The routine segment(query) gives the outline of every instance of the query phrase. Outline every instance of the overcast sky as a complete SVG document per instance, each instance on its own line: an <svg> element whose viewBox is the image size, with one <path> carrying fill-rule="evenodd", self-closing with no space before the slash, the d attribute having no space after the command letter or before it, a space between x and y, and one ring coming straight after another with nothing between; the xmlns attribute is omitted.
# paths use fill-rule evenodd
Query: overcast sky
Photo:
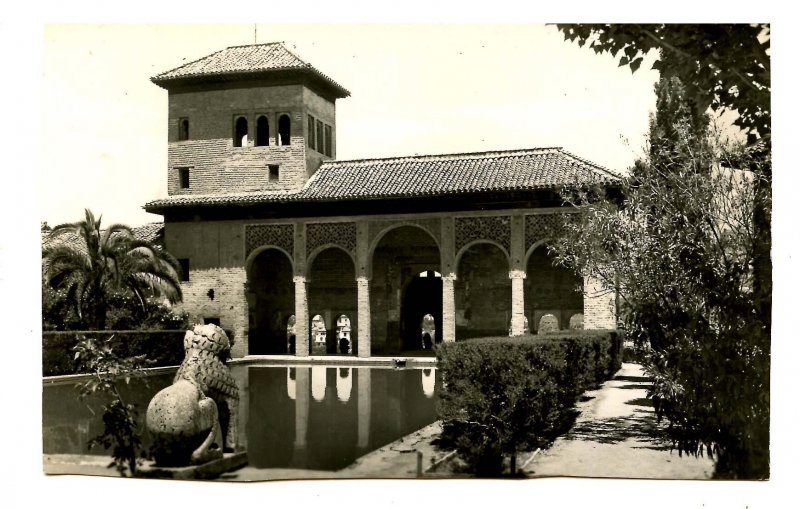
<svg viewBox="0 0 800 509"><path fill-rule="evenodd" d="M123 222L134 226L162 218L142 211L143 203L166 196L167 92L148 81L150 77L229 46L264 42L283 41L298 55L351 91L352 97L337 101L337 155L344 159L561 146L579 156L615 170L626 170L643 146L649 112L654 108L653 85L658 76L647 63L635 74L608 57L566 41L556 27L541 25L237 25L47 25L44 32L42 97L44 151L39 182L40 217L51 225L81 219L85 207L102 214L106 222Z"/></svg>

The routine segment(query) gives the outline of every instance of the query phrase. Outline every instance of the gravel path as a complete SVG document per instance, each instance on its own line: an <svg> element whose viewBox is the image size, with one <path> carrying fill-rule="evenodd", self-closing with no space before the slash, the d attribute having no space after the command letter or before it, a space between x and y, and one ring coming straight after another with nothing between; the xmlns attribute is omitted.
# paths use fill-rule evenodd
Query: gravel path
<svg viewBox="0 0 800 509"><path fill-rule="evenodd" d="M664 434L664 425L657 423L651 401L646 398L649 382L638 364L625 363L613 379L603 384L600 389L586 393L584 400L577 407L580 413L573 428L546 450L536 454L523 470L528 477L549 477L554 476L659 479L709 479L713 472L714 462L706 457L692 457L672 452ZM527 460L521 458L520 465Z"/></svg>

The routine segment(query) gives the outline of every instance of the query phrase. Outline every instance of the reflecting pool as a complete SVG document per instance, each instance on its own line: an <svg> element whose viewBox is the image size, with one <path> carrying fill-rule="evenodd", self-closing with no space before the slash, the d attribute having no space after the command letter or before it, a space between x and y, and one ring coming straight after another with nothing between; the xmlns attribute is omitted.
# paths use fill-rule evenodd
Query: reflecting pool
<svg viewBox="0 0 800 509"><path fill-rule="evenodd" d="M241 398L239 416L240 442L247 448L249 466L259 468L295 468L325 470L338 470L350 464L359 457L435 421L437 394L441 385L436 368L398 369L371 367L307 366L274 367L234 365L230 370L239 383ZM45 454L71 453L76 454L110 454L102 448L88 451L86 442L102 432L102 399L95 397L79 403L74 381L45 384L43 390L43 449ZM123 397L137 405L141 426L148 402L160 390L171 383L175 372L147 376L145 380L132 380L130 386L123 386ZM144 435L145 446L149 445L148 436Z"/></svg>

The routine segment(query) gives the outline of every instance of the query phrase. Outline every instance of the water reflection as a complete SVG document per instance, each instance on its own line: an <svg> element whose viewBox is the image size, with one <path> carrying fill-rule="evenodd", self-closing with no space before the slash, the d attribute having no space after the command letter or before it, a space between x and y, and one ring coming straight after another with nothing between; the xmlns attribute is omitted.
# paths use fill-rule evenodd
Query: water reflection
<svg viewBox="0 0 800 509"><path fill-rule="evenodd" d="M435 389L436 377L436 368L421 369L422 375L422 388L424 395L428 398L433 397Z"/></svg>
<svg viewBox="0 0 800 509"><path fill-rule="evenodd" d="M233 366L232 371L242 391L239 418L241 441L246 444L250 466L257 468L294 468L336 470L347 466L360 456L387 444L436 420L436 392L441 385L435 370L366 368L313 366L277 367ZM70 453L109 454L101 448L86 450L86 441L102 432L103 423L99 411L105 401L90 401L96 415L78 401L74 382L45 386L43 394L43 442L45 454ZM125 387L126 395L140 410L139 420L144 418L144 410L154 394L172 382L173 373L149 377L146 387L137 380ZM150 444L145 435L145 447Z"/></svg>
<svg viewBox="0 0 800 509"><path fill-rule="evenodd" d="M351 368L337 368L337 378L336 382L337 396L338 400L344 403L348 402L350 398L352 387L352 383Z"/></svg>

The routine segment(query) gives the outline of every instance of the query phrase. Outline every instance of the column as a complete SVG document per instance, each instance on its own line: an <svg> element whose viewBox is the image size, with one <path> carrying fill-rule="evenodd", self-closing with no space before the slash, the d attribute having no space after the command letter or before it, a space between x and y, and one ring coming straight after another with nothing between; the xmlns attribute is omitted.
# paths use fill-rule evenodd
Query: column
<svg viewBox="0 0 800 509"><path fill-rule="evenodd" d="M371 322L369 285L369 278L362 276L356 278L357 287L358 341L358 349L357 353L358 357L371 357L371 340L370 336Z"/></svg>
<svg viewBox="0 0 800 509"><path fill-rule="evenodd" d="M524 334L524 322L525 318L524 311L524 280L526 276L525 272L521 270L513 270L508 273L511 280L512 300L512 314L511 319L510 336L519 336Z"/></svg>
<svg viewBox="0 0 800 509"><path fill-rule="evenodd" d="M295 328L296 336L296 356L305 357L309 356L309 324L307 294L307 285L306 278L302 276L294 276L293 279L295 286L295 310L296 324Z"/></svg>
<svg viewBox="0 0 800 509"><path fill-rule="evenodd" d="M443 342L454 342L456 338L455 296L454 291L454 282L457 276L453 273L442 276L442 284L443 290L442 301L443 305L442 324L442 334Z"/></svg>

